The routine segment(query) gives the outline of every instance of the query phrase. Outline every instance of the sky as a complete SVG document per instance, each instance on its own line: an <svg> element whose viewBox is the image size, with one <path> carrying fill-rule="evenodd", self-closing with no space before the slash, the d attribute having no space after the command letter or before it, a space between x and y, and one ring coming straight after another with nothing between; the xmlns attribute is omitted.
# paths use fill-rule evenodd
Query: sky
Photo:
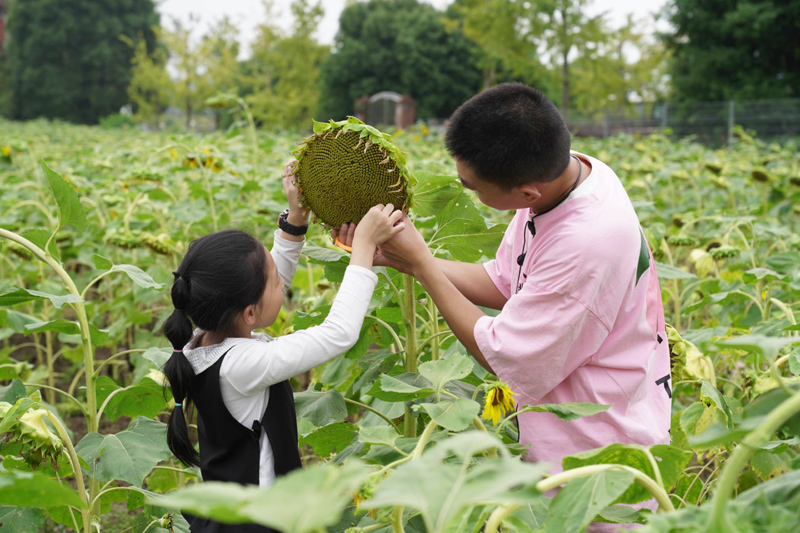
<svg viewBox="0 0 800 533"><path fill-rule="evenodd" d="M162 25L171 26L171 19L176 18L188 24L190 13L200 17L196 38L205 33L207 27L228 15L240 31L240 39L243 44L242 56L246 56L248 52L248 43L255 37L255 27L266 19L261 0L156 0L158 10L162 16ZM633 14L636 20L650 18L650 14L659 10L664 6L667 0L590 0L587 15L592 16L607 11L607 18L612 28L620 27L624 22L628 14ZM317 40L324 44L332 44L338 28L338 18L347 0L321 0L325 13L316 36ZM289 7L292 0L274 0L275 9L279 17L279 24L288 26L291 20ZM452 0L422 0L440 9L445 8Z"/></svg>

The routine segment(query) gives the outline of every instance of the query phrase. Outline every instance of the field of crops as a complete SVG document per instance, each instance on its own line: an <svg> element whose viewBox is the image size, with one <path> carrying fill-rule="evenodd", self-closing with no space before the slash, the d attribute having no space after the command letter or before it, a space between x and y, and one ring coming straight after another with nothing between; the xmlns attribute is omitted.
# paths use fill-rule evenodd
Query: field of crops
<svg viewBox="0 0 800 533"><path fill-rule="evenodd" d="M521 463L513 412L482 419L485 394L496 382L458 344L420 286L411 277L376 267L380 280L358 343L347 353L293 381L305 469L280 479L268 490L197 482L196 472L173 460L166 443L164 422L175 401L163 392L160 369L172 350L159 328L171 311L168 289L175 269L192 238L232 226L248 230L271 246L277 215L284 209L281 170L304 133L254 132L246 128L200 137L38 122L0 124L0 436L0 532L73 531L189 531L177 508L221 521L258 523L289 532L579 532L593 521L645 523L643 531L796 531L800 509L800 236L800 166L797 143L765 144L740 130L733 146L717 150L657 134L646 138L576 139L574 148L611 164L629 191L658 264L673 359L671 445L645 447L617 444L564 459L564 473L547 477L547 465ZM478 262L492 255L512 214L487 210L458 186L438 132L417 126L392 133L417 178L413 216L438 256ZM349 259L314 225L282 313L267 334L280 335L319 324L325 317ZM606 409L591 403L528 407L570 420ZM655 497L660 507L657 515L624 506ZM554 499L542 494L567 483Z"/></svg>

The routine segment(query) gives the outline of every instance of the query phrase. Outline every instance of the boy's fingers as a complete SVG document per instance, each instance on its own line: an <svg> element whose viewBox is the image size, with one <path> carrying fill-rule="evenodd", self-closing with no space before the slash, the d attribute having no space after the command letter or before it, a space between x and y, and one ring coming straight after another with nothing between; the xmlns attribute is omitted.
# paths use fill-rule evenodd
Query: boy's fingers
<svg viewBox="0 0 800 533"><path fill-rule="evenodd" d="M384 206L383 206L382 210L384 214L388 215L394 211L394 208L393 204L389 203Z"/></svg>
<svg viewBox="0 0 800 533"><path fill-rule="evenodd" d="M403 215L402 211L398 210L392 212L389 216L389 221L394 224L395 223L402 219Z"/></svg>

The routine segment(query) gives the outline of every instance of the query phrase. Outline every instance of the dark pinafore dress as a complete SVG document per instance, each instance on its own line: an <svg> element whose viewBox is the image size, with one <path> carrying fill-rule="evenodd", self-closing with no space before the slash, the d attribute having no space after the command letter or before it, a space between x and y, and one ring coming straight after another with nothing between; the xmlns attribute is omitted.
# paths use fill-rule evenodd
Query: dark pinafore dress
<svg viewBox="0 0 800 533"><path fill-rule="evenodd" d="M245 485L258 485L261 429L265 430L272 448L276 476L282 476L293 470L301 467L293 392L288 379L270 386L268 405L261 419L253 421L251 428L245 427L230 414L223 401L219 382L220 369L226 353L215 364L196 376L196 385L193 403L198 411L197 423L202 477L204 481L218 481L235 482ZM183 513L193 533L274 533L274 529L252 524L223 524Z"/></svg>

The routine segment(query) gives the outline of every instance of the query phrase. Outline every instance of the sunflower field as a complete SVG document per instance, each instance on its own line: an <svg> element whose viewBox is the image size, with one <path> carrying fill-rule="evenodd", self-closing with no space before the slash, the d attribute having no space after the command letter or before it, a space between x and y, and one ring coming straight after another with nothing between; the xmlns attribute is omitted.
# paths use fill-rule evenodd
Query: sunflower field
<svg viewBox="0 0 800 533"><path fill-rule="evenodd" d="M232 226L252 232L270 248L278 214L286 207L280 180L283 167L307 132L267 132L239 123L227 131L201 136L79 126L43 121L0 125L0 531L148 532L189 531L180 510L228 523L257 523L290 533L350 532L581 532L593 522L642 525L640 531L745 532L796 531L800 507L800 164L797 141L766 143L740 129L733 144L720 150L662 134L574 140L573 148L611 164L629 192L657 262L670 337L673 411L670 445L647 447L618 444L564 458L562 474L548 475L549 465L521 462L515 418L521 410L545 411L566 420L597 414L609 406L582 403L515 407L509 390L470 358L413 277L376 267L380 280L357 344L344 355L293 380L304 469L281 478L268 490L198 480L198 471L179 464L167 448L164 423L174 404L160 370L172 351L159 329L172 310L168 290L173 272L193 238ZM439 131L421 125L391 133L416 177L412 215L435 255L475 263L493 257L511 213L488 210L459 185ZM266 333L277 336L320 324L326 315L349 260L320 225L312 224L295 279L278 320ZM641 511L630 505L655 498L659 512Z"/></svg>

